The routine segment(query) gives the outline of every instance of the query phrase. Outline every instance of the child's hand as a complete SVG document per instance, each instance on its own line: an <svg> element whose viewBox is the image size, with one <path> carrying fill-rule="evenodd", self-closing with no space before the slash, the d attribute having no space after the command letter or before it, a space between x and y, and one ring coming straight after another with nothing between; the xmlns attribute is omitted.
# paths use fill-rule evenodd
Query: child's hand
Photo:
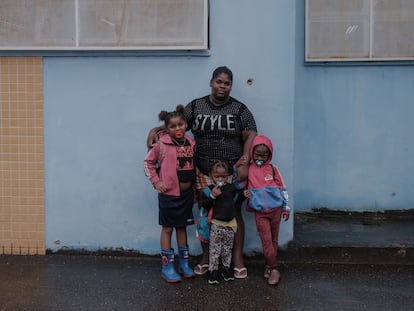
<svg viewBox="0 0 414 311"><path fill-rule="evenodd" d="M282 217L284 221L287 221L289 219L290 213L289 211L282 211L281 215L281 219Z"/></svg>
<svg viewBox="0 0 414 311"><path fill-rule="evenodd" d="M167 191L167 187L165 185L163 181L159 181L154 184L154 188L156 189L158 193L165 193L163 192Z"/></svg>
<svg viewBox="0 0 414 311"><path fill-rule="evenodd" d="M243 194L246 198L250 198L250 191L247 189L246 188L243 192Z"/></svg>
<svg viewBox="0 0 414 311"><path fill-rule="evenodd" d="M222 193L222 192L219 186L215 186L212 190L212 192L211 192L214 197L217 197L221 195Z"/></svg>

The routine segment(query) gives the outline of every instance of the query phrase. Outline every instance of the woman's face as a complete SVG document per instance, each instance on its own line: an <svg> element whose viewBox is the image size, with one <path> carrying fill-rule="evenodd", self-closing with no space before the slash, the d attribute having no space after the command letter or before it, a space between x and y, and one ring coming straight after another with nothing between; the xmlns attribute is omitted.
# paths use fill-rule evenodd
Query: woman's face
<svg viewBox="0 0 414 311"><path fill-rule="evenodd" d="M232 82L227 74L223 73L221 73L215 78L210 81L211 91L211 95L216 99L220 101L227 99L231 91L232 86Z"/></svg>

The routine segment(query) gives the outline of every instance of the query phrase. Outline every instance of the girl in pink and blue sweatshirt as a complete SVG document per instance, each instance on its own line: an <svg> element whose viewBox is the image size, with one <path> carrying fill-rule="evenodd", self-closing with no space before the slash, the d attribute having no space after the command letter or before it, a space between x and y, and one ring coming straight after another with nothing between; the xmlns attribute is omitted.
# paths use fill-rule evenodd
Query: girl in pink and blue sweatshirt
<svg viewBox="0 0 414 311"><path fill-rule="evenodd" d="M256 225L259 234L261 239L263 252L266 262L264 275L269 285L276 285L279 281L280 274L277 268L277 258L278 238L280 222L282 217L286 222L289 218L288 195L281 175L277 167L271 163L273 152L273 146L271 141L267 136L259 135L254 138L250 148L250 155L251 159L244 194L248 199L247 210L254 212Z"/></svg>

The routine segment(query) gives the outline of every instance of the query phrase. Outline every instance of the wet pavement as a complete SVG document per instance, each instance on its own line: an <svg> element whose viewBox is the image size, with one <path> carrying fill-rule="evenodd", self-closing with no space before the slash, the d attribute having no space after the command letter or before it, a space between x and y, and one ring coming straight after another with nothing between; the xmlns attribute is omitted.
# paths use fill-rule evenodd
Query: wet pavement
<svg viewBox="0 0 414 311"><path fill-rule="evenodd" d="M344 214L334 215L327 213L295 216L294 241L286 248L279 251L281 282L276 286L268 286L263 276L263 263L260 256L245 256L249 274L247 279L221 283L217 285L209 285L206 277L198 277L175 284L168 284L160 278L161 263L159 257L141 256L137 254L86 254L49 254L45 256L14 256L0 255L0 311L41 310L146 310L219 310L257 310L301 311L312 310L367 311L414 310L414 216L412 211L400 217L384 217L376 214L360 217L348 217ZM196 264L198 258L191 257L192 265Z"/></svg>
<svg viewBox="0 0 414 311"><path fill-rule="evenodd" d="M223 282L218 285L209 285L206 277L198 277L175 284L168 284L160 278L160 259L153 257L124 257L47 255L48 256L0 256L0 310L172 310L353 310L414 310L414 267L410 265L298 264L283 263L280 268L282 281L276 286L268 286L262 275L263 269L262 262L255 259L247 259L249 274L248 279ZM192 258L193 263L198 258Z"/></svg>

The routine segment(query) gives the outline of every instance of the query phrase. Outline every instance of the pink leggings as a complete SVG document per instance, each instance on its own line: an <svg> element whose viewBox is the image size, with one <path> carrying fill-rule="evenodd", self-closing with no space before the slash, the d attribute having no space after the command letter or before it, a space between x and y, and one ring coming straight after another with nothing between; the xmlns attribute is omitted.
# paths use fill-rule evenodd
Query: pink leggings
<svg viewBox="0 0 414 311"><path fill-rule="evenodd" d="M271 268L277 268L277 257L278 239L279 229L281 218L281 212L282 208L276 208L269 211L263 212L255 212L255 217L256 225L259 235L261 239L263 252L265 258L266 264Z"/></svg>

